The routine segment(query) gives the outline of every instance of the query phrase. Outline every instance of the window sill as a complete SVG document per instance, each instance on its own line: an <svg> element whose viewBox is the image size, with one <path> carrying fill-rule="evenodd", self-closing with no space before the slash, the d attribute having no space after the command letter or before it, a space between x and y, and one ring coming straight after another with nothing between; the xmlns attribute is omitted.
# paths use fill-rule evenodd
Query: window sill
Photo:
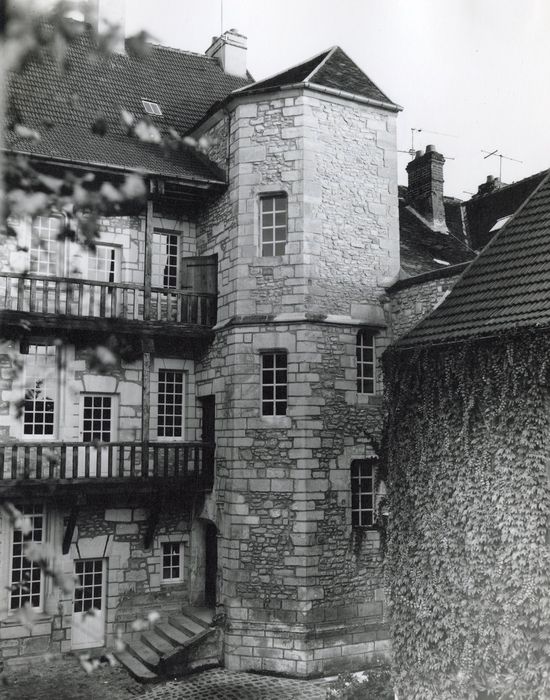
<svg viewBox="0 0 550 700"><path fill-rule="evenodd" d="M5 627L9 627L24 626L24 624L21 620L16 613L10 612L7 618L0 620L0 626ZM33 618L34 624L52 622L53 616L49 614L41 612L36 612Z"/></svg>
<svg viewBox="0 0 550 700"><path fill-rule="evenodd" d="M382 403L383 399L382 395L378 394L362 394L356 393L355 397L357 405L379 405Z"/></svg>
<svg viewBox="0 0 550 700"><path fill-rule="evenodd" d="M292 420L290 416L285 415L283 416L262 416L258 419L259 427L286 428L290 428L292 425Z"/></svg>

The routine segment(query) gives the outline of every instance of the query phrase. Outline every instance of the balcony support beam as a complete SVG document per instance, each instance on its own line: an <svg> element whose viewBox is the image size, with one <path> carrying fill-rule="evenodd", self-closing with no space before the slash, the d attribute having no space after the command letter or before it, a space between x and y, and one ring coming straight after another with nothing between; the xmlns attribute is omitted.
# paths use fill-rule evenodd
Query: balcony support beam
<svg viewBox="0 0 550 700"><path fill-rule="evenodd" d="M145 321L151 320L151 300L152 278L152 258L153 236L154 225L153 212L153 200L148 198L146 208L146 223L145 232L144 255L144 302L143 317Z"/></svg>
<svg viewBox="0 0 550 700"><path fill-rule="evenodd" d="M152 546L156 529L160 518L160 514L162 506L162 495L158 492L154 496L152 503L148 519L146 523L146 528L144 536L144 549L148 550Z"/></svg>
<svg viewBox="0 0 550 700"><path fill-rule="evenodd" d="M70 547L74 533L80 508L79 503L74 503L71 508L69 516L67 522L63 539L62 548L62 553L65 555L69 553Z"/></svg>

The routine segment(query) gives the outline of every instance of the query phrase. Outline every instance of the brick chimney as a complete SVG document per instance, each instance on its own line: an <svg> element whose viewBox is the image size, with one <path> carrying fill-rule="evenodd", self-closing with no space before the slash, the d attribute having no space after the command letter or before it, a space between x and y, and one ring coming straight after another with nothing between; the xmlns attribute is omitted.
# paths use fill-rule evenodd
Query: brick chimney
<svg viewBox="0 0 550 700"><path fill-rule="evenodd" d="M89 7L90 21L94 29L100 34L108 34L113 33L112 39L109 44L110 50L116 53L125 54L125 0L89 0Z"/></svg>
<svg viewBox="0 0 550 700"><path fill-rule="evenodd" d="M247 73L246 57L247 45L247 38L239 33L236 29L230 29L222 34L220 37L213 37L211 46L206 51L206 55L217 58L226 73L240 77L246 77Z"/></svg>
<svg viewBox="0 0 550 700"><path fill-rule="evenodd" d="M478 186L478 190L474 197L484 196L482 195L488 194L497 190L504 186L502 182L499 177L488 175L486 182L485 182Z"/></svg>
<svg viewBox="0 0 550 700"><path fill-rule="evenodd" d="M415 157L406 167L408 175L408 201L421 216L426 219L433 229L444 232L448 232L445 217L443 190L444 179L443 174L444 156L437 152L434 145L428 145L425 152L417 151Z"/></svg>

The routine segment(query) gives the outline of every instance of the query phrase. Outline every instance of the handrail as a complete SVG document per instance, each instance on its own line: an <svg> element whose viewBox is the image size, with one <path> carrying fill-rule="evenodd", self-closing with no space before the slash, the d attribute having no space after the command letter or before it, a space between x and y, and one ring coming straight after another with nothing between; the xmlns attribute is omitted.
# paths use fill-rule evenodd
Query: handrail
<svg viewBox="0 0 550 700"><path fill-rule="evenodd" d="M94 285L111 288L132 289L138 291L143 291L143 285L133 283L119 282L110 282L88 279L84 277L65 277L45 275L41 275L31 272L20 273L0 271L0 277L5 278L26 279L47 282L74 284L85 284Z"/></svg>

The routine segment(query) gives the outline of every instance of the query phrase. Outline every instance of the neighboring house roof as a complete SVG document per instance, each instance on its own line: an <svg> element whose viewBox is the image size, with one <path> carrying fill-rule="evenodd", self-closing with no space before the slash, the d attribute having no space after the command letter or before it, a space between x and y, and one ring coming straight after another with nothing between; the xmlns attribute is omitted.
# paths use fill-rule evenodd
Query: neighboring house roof
<svg viewBox="0 0 550 700"><path fill-rule="evenodd" d="M399 212L401 270L408 276L413 276L469 261L474 257L474 253L468 247L463 240L458 239L453 233L445 233L434 231L406 205L404 201L400 199Z"/></svg>
<svg viewBox="0 0 550 700"><path fill-rule="evenodd" d="M349 57L340 47L336 46L300 64L266 79L254 83L239 91L245 94L265 91L297 85L326 88L352 94L399 109L358 66Z"/></svg>
<svg viewBox="0 0 550 700"><path fill-rule="evenodd" d="M493 335L521 328L550 326L550 174L548 174L523 205L468 267L456 284L448 297L407 335L400 339L397 345L408 347L459 340L477 336Z"/></svg>
<svg viewBox="0 0 550 700"><path fill-rule="evenodd" d="M12 130L6 133L6 148L20 152L29 152L39 157L126 169L142 169L148 172L176 178L221 181L222 175L217 167L188 147L165 151L157 144L144 142L129 136L121 120L121 110L126 110L139 119L146 118L142 98L158 103L163 115L150 117L152 123L163 133L173 129L182 134L188 132L216 102L223 100L231 92L251 81L226 74L215 58L153 45L144 57L116 54L102 55L97 53L90 34L86 33L69 44L66 57L67 69L62 72L51 56L29 62L21 72L11 77L9 87L11 120L38 131L43 137L38 141L20 137ZM106 133L102 136L91 131L91 124L97 118L105 119Z"/></svg>
<svg viewBox="0 0 550 700"><path fill-rule="evenodd" d="M493 228L497 221L506 216L512 215L527 198L550 171L546 170L505 186L495 180L496 188L486 192L487 185L482 185L479 193L463 204L466 214L469 241L472 248L479 250L483 248L493 236Z"/></svg>

